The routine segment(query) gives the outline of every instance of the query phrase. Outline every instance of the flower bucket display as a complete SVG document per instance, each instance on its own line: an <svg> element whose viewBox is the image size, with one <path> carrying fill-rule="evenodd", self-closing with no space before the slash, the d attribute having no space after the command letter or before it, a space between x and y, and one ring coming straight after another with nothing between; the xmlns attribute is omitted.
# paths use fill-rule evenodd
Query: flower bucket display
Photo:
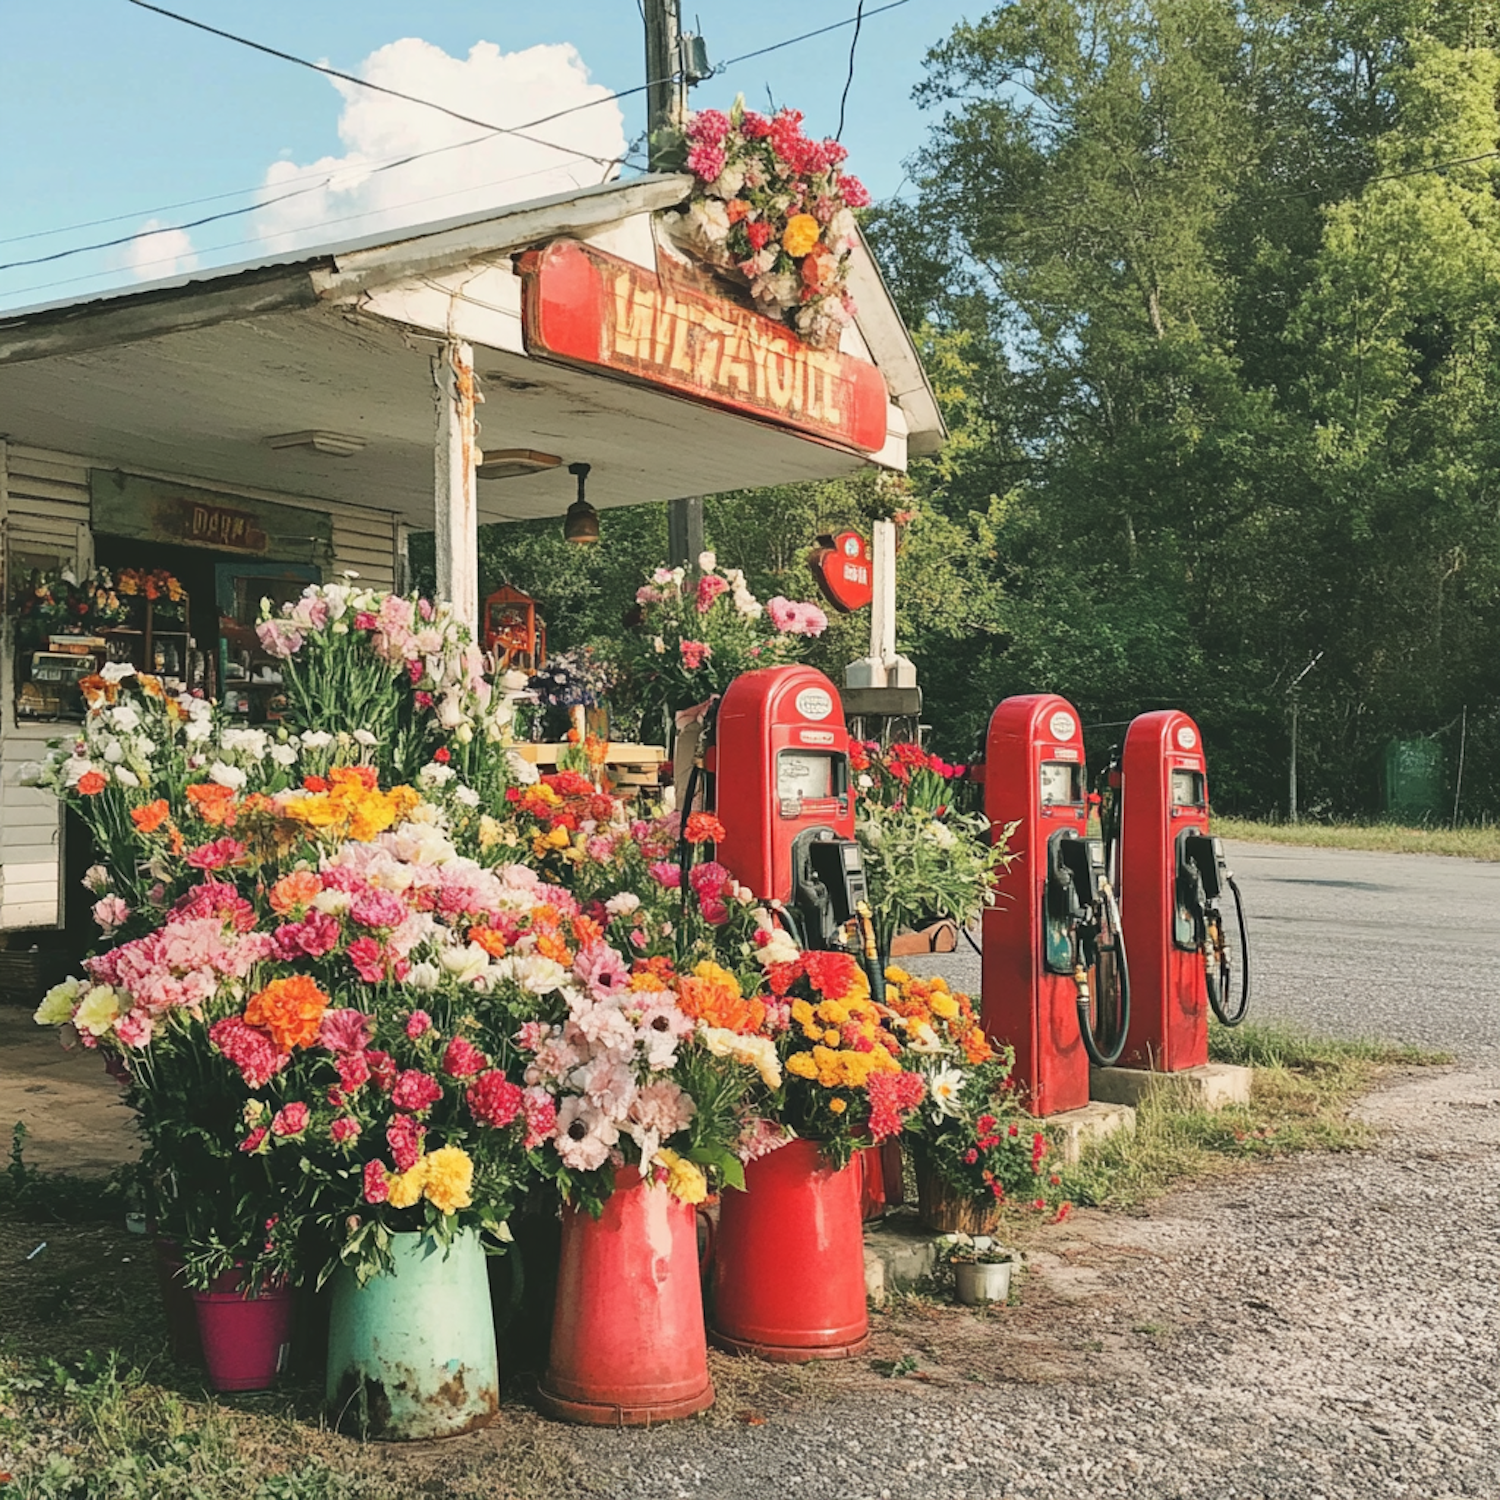
<svg viewBox="0 0 1500 1500"><path fill-rule="evenodd" d="M290 1353L295 1293L290 1286L279 1284L265 1285L254 1295L249 1295L242 1270L236 1268L214 1279L208 1291L192 1291L204 1361L214 1390L224 1392L267 1390L286 1366Z"/></svg>
<svg viewBox="0 0 1500 1500"><path fill-rule="evenodd" d="M953 1187L933 1169L919 1169L917 1175L919 1220L924 1227L938 1233L960 1232L971 1235L986 1235L992 1233L999 1222L1001 1211L999 1201L987 1201Z"/></svg>
<svg viewBox="0 0 1500 1500"><path fill-rule="evenodd" d="M351 1270L341 1270L333 1278L326 1380L327 1409L331 1423L369 1438L403 1441L431 1439L459 1434L487 1424L499 1410L499 1373L485 1257L477 1231L464 1228L446 1245L429 1232L404 1232L391 1235L392 1267L361 1284Z"/></svg>
<svg viewBox="0 0 1500 1500"><path fill-rule="evenodd" d="M614 1188L597 1220L574 1206L564 1209L561 1256L550 1360L537 1392L542 1411L555 1418L594 1425L645 1425L691 1415L712 1405L715 1393L708 1373L695 1208L660 1184L643 1182L637 1168L621 1169Z"/></svg>
<svg viewBox="0 0 1500 1500"><path fill-rule="evenodd" d="M857 1355L868 1343L861 1202L862 1176L859 1155L837 1170L821 1157L817 1143L798 1139L746 1165L746 1192L724 1194L714 1253L711 1336L717 1347L774 1361L797 1362Z"/></svg>

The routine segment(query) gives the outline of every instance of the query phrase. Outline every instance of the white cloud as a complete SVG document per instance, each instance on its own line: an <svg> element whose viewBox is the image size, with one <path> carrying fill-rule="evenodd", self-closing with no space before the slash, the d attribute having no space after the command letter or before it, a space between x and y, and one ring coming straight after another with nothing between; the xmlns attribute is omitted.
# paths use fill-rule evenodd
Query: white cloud
<svg viewBox="0 0 1500 1500"><path fill-rule="evenodd" d="M347 153L303 165L282 159L268 167L254 225L267 250L274 253L452 217L598 183L606 176L603 162L624 154L623 118L616 103L603 103L525 132L604 160L596 162L507 134L466 146L456 144L483 135L483 130L424 107L334 79L344 102L338 129ZM500 126L522 126L534 118L607 96L609 89L590 83L583 61L572 44L543 45L507 54L493 43L479 42L461 59L417 38L405 38L372 52L359 70L366 79ZM456 147L406 165L378 170L387 161L444 146ZM268 200L306 187L281 203Z"/></svg>
<svg viewBox="0 0 1500 1500"><path fill-rule="evenodd" d="M136 237L123 247L124 265L140 280L153 280L166 278L197 269L199 262L189 234L180 228L164 228L159 219L151 218L144 223Z"/></svg>

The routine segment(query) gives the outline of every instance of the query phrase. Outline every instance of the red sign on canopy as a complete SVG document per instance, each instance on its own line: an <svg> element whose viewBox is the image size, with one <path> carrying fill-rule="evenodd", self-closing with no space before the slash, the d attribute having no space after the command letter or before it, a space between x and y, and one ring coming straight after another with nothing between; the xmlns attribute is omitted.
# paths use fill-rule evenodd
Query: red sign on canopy
<svg viewBox="0 0 1500 1500"><path fill-rule="evenodd" d="M518 258L524 280L523 329L528 352L625 376L869 454L885 445L888 401L884 380L874 365L839 352L813 349L781 323L698 290L665 282L658 273L567 239Z"/></svg>

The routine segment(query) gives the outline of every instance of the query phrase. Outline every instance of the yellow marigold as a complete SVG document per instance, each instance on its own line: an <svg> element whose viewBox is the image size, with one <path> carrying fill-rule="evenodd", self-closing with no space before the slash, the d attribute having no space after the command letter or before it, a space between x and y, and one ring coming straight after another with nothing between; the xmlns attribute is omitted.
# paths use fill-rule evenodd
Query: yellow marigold
<svg viewBox="0 0 1500 1500"><path fill-rule="evenodd" d="M818 1065L811 1053L805 1052L798 1052L791 1055L786 1061L786 1071L796 1076L806 1079L812 1079L817 1077L819 1072Z"/></svg>
<svg viewBox="0 0 1500 1500"><path fill-rule="evenodd" d="M823 1034L822 1039L827 1046L835 1048L839 1045L842 1038L840 1030L836 1027L830 1027Z"/></svg>
<svg viewBox="0 0 1500 1500"><path fill-rule="evenodd" d="M692 1205L700 1204L706 1199L708 1190L706 1176L698 1166L668 1148L663 1148L656 1153L654 1161L664 1167L668 1173L666 1185L669 1192L683 1202Z"/></svg>
<svg viewBox="0 0 1500 1500"><path fill-rule="evenodd" d="M933 991L938 992L947 993L949 989L946 979L940 975L931 977L930 986Z"/></svg>
<svg viewBox="0 0 1500 1500"><path fill-rule="evenodd" d="M821 227L816 218L808 214L798 214L790 217L782 234L782 244L787 253L799 259L809 253L821 238Z"/></svg>
<svg viewBox="0 0 1500 1500"><path fill-rule="evenodd" d="M388 1200L392 1207L399 1209L411 1207L421 1199L426 1178L428 1158L422 1157L405 1173L393 1173L388 1176Z"/></svg>
<svg viewBox="0 0 1500 1500"><path fill-rule="evenodd" d="M317 793L287 802L282 811L287 818L311 828L326 828L343 819L341 811L327 794Z"/></svg>
<svg viewBox="0 0 1500 1500"><path fill-rule="evenodd" d="M427 1198L445 1215L470 1206L474 1169L472 1160L460 1147L444 1146L424 1157L426 1173L423 1189Z"/></svg>
<svg viewBox="0 0 1500 1500"><path fill-rule="evenodd" d="M836 1115L841 1114L847 1109L847 1103L842 1097L835 1097L829 1101L828 1107L831 1113Z"/></svg>
<svg viewBox="0 0 1500 1500"><path fill-rule="evenodd" d="M812 1005L804 999L795 999L791 1008L791 1018L800 1025L808 1025L814 1018L814 1011Z"/></svg>
<svg viewBox="0 0 1500 1500"><path fill-rule="evenodd" d="M850 1009L838 1001L826 1000L817 1007L818 1018L826 1024L832 1026L842 1026L850 1017Z"/></svg>
<svg viewBox="0 0 1500 1500"><path fill-rule="evenodd" d="M905 971L892 965L885 970L885 977L888 983L904 986L910 983L911 976Z"/></svg>
<svg viewBox="0 0 1500 1500"><path fill-rule="evenodd" d="M930 1007L933 1014L944 1020L951 1020L959 1015L959 1004L948 994L935 994L930 1003Z"/></svg>

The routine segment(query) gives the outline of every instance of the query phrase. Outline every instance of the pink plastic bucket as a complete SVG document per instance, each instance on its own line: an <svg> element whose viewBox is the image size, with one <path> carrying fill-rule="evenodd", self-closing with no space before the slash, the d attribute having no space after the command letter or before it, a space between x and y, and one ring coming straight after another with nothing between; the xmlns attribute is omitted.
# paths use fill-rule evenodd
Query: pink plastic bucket
<svg viewBox="0 0 1500 1500"><path fill-rule="evenodd" d="M218 1278L208 1292L193 1291L199 1333L210 1382L216 1391L249 1391L269 1388L289 1359L295 1293L286 1285L263 1288L259 1296L250 1299L241 1292L242 1273L236 1269Z"/></svg>

